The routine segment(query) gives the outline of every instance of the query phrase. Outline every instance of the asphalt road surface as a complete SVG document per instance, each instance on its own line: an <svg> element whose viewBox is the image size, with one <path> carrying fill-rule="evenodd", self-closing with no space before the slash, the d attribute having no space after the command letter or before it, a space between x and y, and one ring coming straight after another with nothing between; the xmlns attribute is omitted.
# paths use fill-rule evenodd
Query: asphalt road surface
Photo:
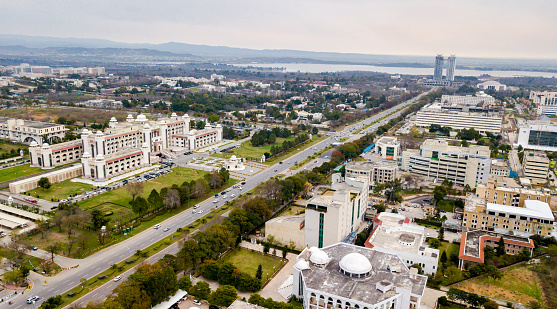
<svg viewBox="0 0 557 309"><path fill-rule="evenodd" d="M335 142L334 138L330 137L298 153L283 161L283 164L276 164L248 178L242 190L232 189L227 195L227 199L218 198L218 202L214 203L215 198L210 198L200 203L198 210L203 210L202 215L198 212L194 214L190 208L160 223L161 229L149 229L138 234L129 236L129 239L98 252L84 259L75 260L75 265L79 264L79 267L66 270L51 278L47 278L37 275L33 276L34 287L23 295L19 295L11 299L13 303L10 308L29 308L33 306L37 307L45 300L52 296L58 295L79 284L81 278L90 278L109 268L113 264L118 263L133 255L137 250L143 250L161 239L178 228L187 226L196 220L204 216L213 208L223 206L225 202L231 199L229 195L233 193L237 196L241 193L250 190L260 183L286 171L297 161L301 161ZM340 133L346 136L350 133L350 129L367 125L381 118L398 109L409 105L427 93L423 93L417 97L393 107L353 125L348 126ZM93 300L103 300L119 282L111 281L100 289L97 289L86 295L80 303L88 299ZM36 295L41 297L34 305L25 303L27 298ZM174 244L161 252L170 253L175 253L178 245ZM401 110L384 121L397 117L403 111ZM354 140L363 135L355 134L349 140ZM303 171L303 167L291 172L293 173ZM163 228L170 228L170 232L164 232ZM158 259L165 255L157 254ZM312 160L310 164L317 164ZM156 262L156 258L149 261ZM378 123L373 127L382 125ZM47 284L43 284L46 279Z"/></svg>

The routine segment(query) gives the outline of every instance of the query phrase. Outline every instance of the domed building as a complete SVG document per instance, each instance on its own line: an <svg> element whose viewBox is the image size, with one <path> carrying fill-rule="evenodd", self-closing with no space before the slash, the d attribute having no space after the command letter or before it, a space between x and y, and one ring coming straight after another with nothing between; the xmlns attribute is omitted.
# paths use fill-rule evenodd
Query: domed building
<svg viewBox="0 0 557 309"><path fill-rule="evenodd" d="M345 243L338 243L320 249L313 247L304 249L297 257L297 261L293 269L292 286L292 295L302 300L304 309L338 308L379 309L419 309L426 285L427 277L419 274L417 268L408 268L398 255L374 250Z"/></svg>
<svg viewBox="0 0 557 309"><path fill-rule="evenodd" d="M226 169L230 171L238 171L245 170L244 159L240 158L238 158L234 155L233 155L227 160L226 165Z"/></svg>

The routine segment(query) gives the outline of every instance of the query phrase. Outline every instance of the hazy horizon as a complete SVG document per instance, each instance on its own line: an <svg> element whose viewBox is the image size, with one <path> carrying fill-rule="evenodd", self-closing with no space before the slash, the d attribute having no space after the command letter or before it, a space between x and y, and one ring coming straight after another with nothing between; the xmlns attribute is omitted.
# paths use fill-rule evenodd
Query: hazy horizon
<svg viewBox="0 0 557 309"><path fill-rule="evenodd" d="M164 0L156 2L143 0L95 1L78 0L71 2L56 0L45 2L23 0L19 1L4 1L0 3L0 25L6 34L66 38L104 39L116 42L158 44L170 42L255 49L351 53L379 55L430 56L440 53L472 58L496 58L557 59L557 41L548 39L545 34L557 27L553 13L557 7L557 2L545 0L533 2L496 0L490 1L471 0L465 2L453 0L440 2L431 0L416 1L402 0L376 2L357 0L339 2L328 0L257 2L245 0L234 1Z"/></svg>

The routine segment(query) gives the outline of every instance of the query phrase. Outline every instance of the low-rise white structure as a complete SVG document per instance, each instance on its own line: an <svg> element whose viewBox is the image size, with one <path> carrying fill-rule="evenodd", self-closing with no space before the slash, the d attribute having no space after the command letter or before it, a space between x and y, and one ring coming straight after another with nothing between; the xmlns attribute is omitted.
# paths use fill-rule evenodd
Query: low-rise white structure
<svg viewBox="0 0 557 309"><path fill-rule="evenodd" d="M55 139L61 140L65 135L68 130L64 125L58 124L12 118L0 117L0 138L19 142L29 144L32 142L41 143L45 141L52 141Z"/></svg>
<svg viewBox="0 0 557 309"><path fill-rule="evenodd" d="M495 101L494 97L486 94L482 91L480 91L473 96L471 95L462 96L460 95L442 95L441 99L441 103L446 104L471 105L483 104L490 105L494 105Z"/></svg>
<svg viewBox="0 0 557 309"><path fill-rule="evenodd" d="M407 266L410 267L415 264L419 264L427 275L433 274L437 271L438 267L439 250L430 248L426 242L425 227L412 223L402 214L398 214L382 212L374 220L375 227L369 237L365 242L365 246L379 251L398 255Z"/></svg>
<svg viewBox="0 0 557 309"><path fill-rule="evenodd" d="M303 300L303 309L336 308L387 309L419 309L426 285L427 277L417 274L418 270L414 267L409 269L397 255L343 243L337 243L321 249L314 247L304 249L298 256L293 271L293 296Z"/></svg>
<svg viewBox="0 0 557 309"><path fill-rule="evenodd" d="M485 90L504 91L506 90L507 86L496 81L490 80L492 81L487 81L477 84L477 88L480 89Z"/></svg>
<svg viewBox="0 0 557 309"><path fill-rule="evenodd" d="M379 154L383 159L393 160L397 160L400 153L400 144L396 137L387 136L383 136L375 143L374 152Z"/></svg>
<svg viewBox="0 0 557 309"><path fill-rule="evenodd" d="M350 177L354 178L363 176L368 177L370 185L373 186L374 184L391 182L397 177L397 173L398 167L396 161L367 161L361 162L353 161L345 164L346 177Z"/></svg>
<svg viewBox="0 0 557 309"><path fill-rule="evenodd" d="M416 113L416 118L414 122L417 127L428 128L434 124L444 127L449 127L456 130L467 129L473 128L477 131L484 134L487 132L498 134L501 132L502 118L500 114L490 112L486 113L482 112L476 112L452 110L447 109L440 103L433 103L425 106Z"/></svg>
<svg viewBox="0 0 557 309"><path fill-rule="evenodd" d="M517 148L520 144L525 149L548 151L557 151L557 125L550 121L544 120L537 120L525 122L523 121L518 123L518 135L517 142L513 145Z"/></svg>

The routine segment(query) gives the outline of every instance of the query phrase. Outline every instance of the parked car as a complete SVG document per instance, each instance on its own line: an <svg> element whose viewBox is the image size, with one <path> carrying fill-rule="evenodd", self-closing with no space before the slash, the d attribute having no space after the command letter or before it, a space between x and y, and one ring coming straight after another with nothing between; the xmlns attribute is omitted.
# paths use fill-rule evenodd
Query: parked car
<svg viewBox="0 0 557 309"><path fill-rule="evenodd" d="M196 299L196 300L193 301L193 304L200 306L201 304L201 302L200 301Z"/></svg>

